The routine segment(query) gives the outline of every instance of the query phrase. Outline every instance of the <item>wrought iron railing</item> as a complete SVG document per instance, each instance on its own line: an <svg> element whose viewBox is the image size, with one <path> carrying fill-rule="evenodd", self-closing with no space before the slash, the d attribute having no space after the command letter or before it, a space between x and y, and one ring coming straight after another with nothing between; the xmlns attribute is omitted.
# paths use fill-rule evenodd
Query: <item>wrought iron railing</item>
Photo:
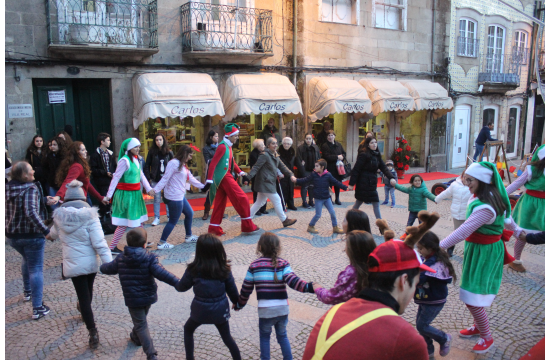
<svg viewBox="0 0 550 360"><path fill-rule="evenodd" d="M272 38L273 29L272 18L272 11L252 8L209 4L194 2L189 2L181 6L183 37L183 52L204 51L235 51L272 54Z"/></svg>
<svg viewBox="0 0 550 360"><path fill-rule="evenodd" d="M158 39L157 0L46 0L48 36L49 44L72 45L90 45L139 48L158 48Z"/></svg>
<svg viewBox="0 0 550 360"><path fill-rule="evenodd" d="M477 39L466 37L458 37L457 42L457 55L460 56L476 58L479 53L479 39Z"/></svg>
<svg viewBox="0 0 550 360"><path fill-rule="evenodd" d="M494 53L485 56L481 55L481 67L478 79L479 83L499 83L505 85L514 85L519 86L520 80L522 63L521 62L522 58L517 53L509 54L502 54Z"/></svg>
<svg viewBox="0 0 550 360"><path fill-rule="evenodd" d="M523 48L513 47L512 52L512 54L517 61L521 64L523 65L527 65L529 61L530 49L531 48Z"/></svg>

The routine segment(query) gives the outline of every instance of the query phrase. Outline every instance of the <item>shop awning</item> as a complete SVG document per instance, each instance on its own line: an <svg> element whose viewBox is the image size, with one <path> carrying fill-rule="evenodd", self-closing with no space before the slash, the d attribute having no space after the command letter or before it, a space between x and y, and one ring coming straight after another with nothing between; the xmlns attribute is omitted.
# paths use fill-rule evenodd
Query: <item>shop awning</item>
<svg viewBox="0 0 550 360"><path fill-rule="evenodd" d="M365 89L356 81L351 79L332 77L315 77L310 80L309 85L309 105L308 116L309 120L313 122L335 113L370 113L372 104Z"/></svg>
<svg viewBox="0 0 550 360"><path fill-rule="evenodd" d="M224 110L217 86L208 74L196 73L148 73L135 76L132 81L134 101L133 123L136 130L147 118L166 117L178 117L183 118L189 116L224 116Z"/></svg>
<svg viewBox="0 0 550 360"><path fill-rule="evenodd" d="M414 98L416 111L423 110L433 110L433 117L437 118L451 111L453 107L453 101L448 95L447 91L440 84L428 81L429 80L401 80L400 83L408 89L410 95Z"/></svg>
<svg viewBox="0 0 550 360"><path fill-rule="evenodd" d="M358 81L365 88L372 103L372 113L375 116L382 112L391 111L401 112L414 110L414 99L409 94L408 89L398 82L386 79L371 79L365 78Z"/></svg>
<svg viewBox="0 0 550 360"><path fill-rule="evenodd" d="M287 77L278 74L270 73L256 73L254 74L238 74L230 76L225 83L223 90L223 103L225 108L226 114L224 118L224 122L228 122L240 115L273 113L282 114L302 114L302 109L299 97L294 86Z"/></svg>

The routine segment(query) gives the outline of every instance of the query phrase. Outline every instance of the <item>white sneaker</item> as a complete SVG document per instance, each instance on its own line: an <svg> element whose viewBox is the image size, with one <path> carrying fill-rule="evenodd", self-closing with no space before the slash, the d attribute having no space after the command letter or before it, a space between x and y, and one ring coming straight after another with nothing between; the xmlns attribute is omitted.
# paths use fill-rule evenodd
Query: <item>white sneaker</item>
<svg viewBox="0 0 550 360"><path fill-rule="evenodd" d="M196 243L198 239L198 236L194 235L189 235L191 236L186 236L185 241L188 243Z"/></svg>
<svg viewBox="0 0 550 360"><path fill-rule="evenodd" d="M157 226L160 222L160 218L159 217L155 217L155 218L151 225L153 226Z"/></svg>
<svg viewBox="0 0 550 360"><path fill-rule="evenodd" d="M171 249L175 246L171 244L170 244L167 242L163 244L158 243L160 244L157 245L157 249Z"/></svg>

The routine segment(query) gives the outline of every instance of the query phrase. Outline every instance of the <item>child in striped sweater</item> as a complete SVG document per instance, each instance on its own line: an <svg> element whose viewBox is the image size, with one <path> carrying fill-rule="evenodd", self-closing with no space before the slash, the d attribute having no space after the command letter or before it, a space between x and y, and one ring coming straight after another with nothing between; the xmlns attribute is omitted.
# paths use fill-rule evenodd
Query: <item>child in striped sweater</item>
<svg viewBox="0 0 550 360"><path fill-rule="evenodd" d="M277 339L281 347L284 360L292 360L292 355L290 345L286 332L289 311L288 296L286 289L286 284L297 291L313 293L313 285L298 278L287 261L278 257L281 252L281 247L279 239L274 233L266 232L260 237L257 247L257 253L262 256L251 263L243 283L238 302L233 308L238 311L245 306L255 286L257 291L260 339L261 360L270 360L270 341L271 329L274 325Z"/></svg>

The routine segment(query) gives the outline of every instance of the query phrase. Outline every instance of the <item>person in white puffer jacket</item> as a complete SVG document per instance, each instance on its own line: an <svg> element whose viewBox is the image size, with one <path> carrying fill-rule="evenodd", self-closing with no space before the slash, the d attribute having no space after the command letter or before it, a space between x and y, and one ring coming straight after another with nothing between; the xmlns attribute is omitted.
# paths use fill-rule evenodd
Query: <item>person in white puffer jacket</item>
<svg viewBox="0 0 550 360"><path fill-rule="evenodd" d="M455 230L465 222L468 203L468 201L472 195L469 190L468 186L464 185L462 181L463 172L446 190L442 192L435 198L435 202L439 204L444 199L452 198L451 210L451 214L453 218L454 228ZM452 256L454 249L454 245L447 250L449 255Z"/></svg>
<svg viewBox="0 0 550 360"><path fill-rule="evenodd" d="M93 283L100 266L98 254L104 264L112 261L111 252L105 240L98 213L98 207L91 207L86 201L86 196L82 188L82 182L74 180L67 184L67 189L63 204L53 212L54 225L50 231L50 237L53 241L58 238L62 241L63 263L63 275L72 280L78 299L77 308L81 313L89 333L89 345L92 349L99 345L99 339L91 306L93 294Z"/></svg>

